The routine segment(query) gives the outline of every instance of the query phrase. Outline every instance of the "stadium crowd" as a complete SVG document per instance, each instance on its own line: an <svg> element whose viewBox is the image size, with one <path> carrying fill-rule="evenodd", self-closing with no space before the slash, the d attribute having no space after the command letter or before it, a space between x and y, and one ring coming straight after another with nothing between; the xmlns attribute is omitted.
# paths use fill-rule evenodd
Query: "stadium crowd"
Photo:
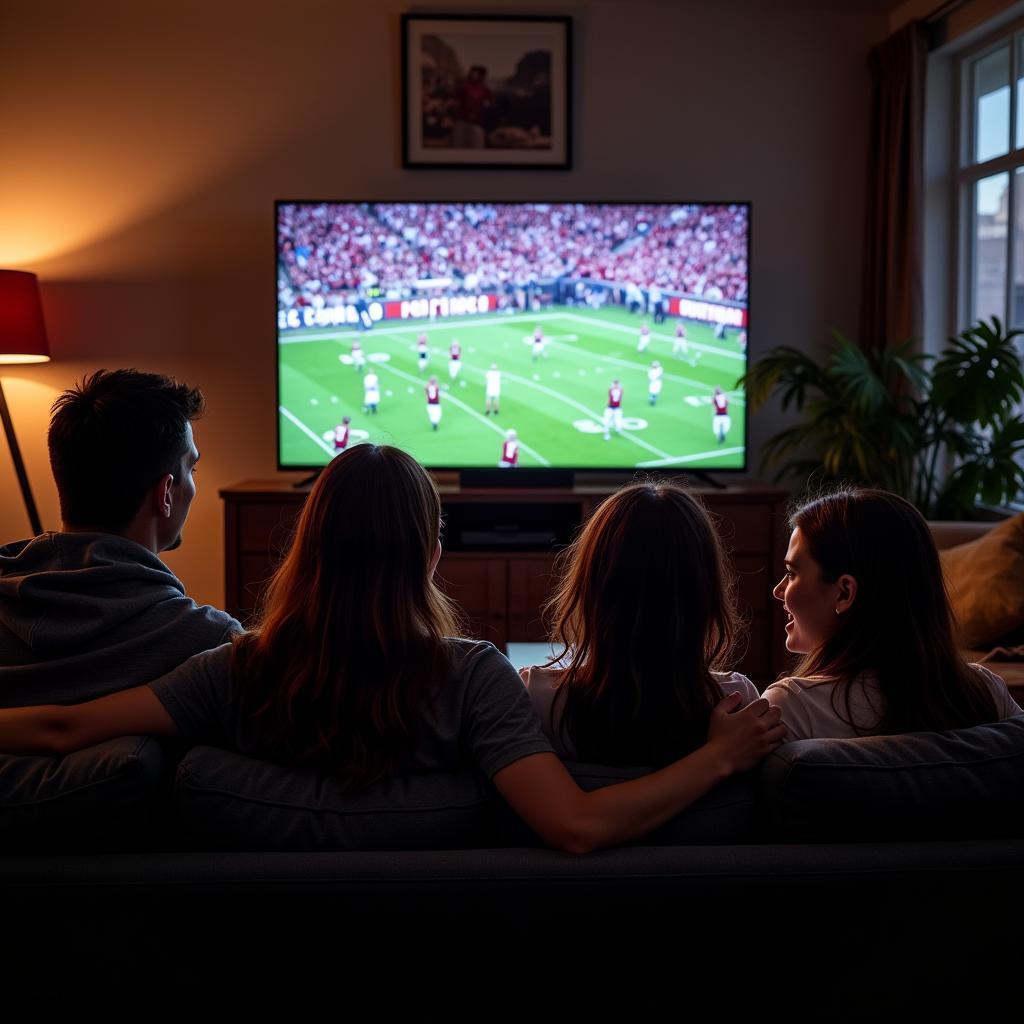
<svg viewBox="0 0 1024 1024"><path fill-rule="evenodd" d="M570 277L679 292L712 300L747 300L747 208L743 206L712 206L541 204L377 204L281 205L279 217L280 258L279 291L280 307L333 305L371 287L391 298L408 298L417 293L417 282L427 279L452 281L447 291L497 290L503 294L539 281Z"/></svg>

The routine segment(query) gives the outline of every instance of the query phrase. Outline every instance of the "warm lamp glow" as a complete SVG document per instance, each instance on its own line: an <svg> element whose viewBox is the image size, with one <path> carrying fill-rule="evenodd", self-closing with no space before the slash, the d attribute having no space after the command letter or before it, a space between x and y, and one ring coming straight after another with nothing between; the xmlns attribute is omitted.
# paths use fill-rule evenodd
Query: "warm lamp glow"
<svg viewBox="0 0 1024 1024"><path fill-rule="evenodd" d="M46 362L50 356L36 275L28 272L11 270L0 270L0 360L13 363Z"/></svg>
<svg viewBox="0 0 1024 1024"><path fill-rule="evenodd" d="M48 361L50 356L36 274L23 271L0 270L0 363L35 363ZM0 417L34 536L43 531L14 430L14 426L3 389L0 383Z"/></svg>

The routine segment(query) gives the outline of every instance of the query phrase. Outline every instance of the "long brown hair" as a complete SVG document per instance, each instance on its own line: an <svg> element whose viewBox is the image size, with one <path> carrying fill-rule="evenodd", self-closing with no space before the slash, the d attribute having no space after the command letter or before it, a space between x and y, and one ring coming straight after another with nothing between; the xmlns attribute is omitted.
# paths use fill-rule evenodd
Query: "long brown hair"
<svg viewBox="0 0 1024 1024"><path fill-rule="evenodd" d="M633 765L661 765L682 756L705 742L711 709L723 695L711 671L726 667L738 630L731 576L727 573L718 536L702 504L677 483L664 481L629 484L602 503L561 558L562 580L545 610L552 620L552 637L564 649L549 665L567 658L554 703L564 702L560 727L581 759Z"/></svg>
<svg viewBox="0 0 1024 1024"><path fill-rule="evenodd" d="M443 638L458 631L458 613L432 581L431 563L439 537L441 504L433 481L411 456L393 447L359 444L335 458L322 473L303 508L290 549L268 587L254 632L239 640L234 648L233 673L240 710L252 747L271 759L330 772L355 789L400 772L414 745L424 702L436 693L444 678L447 660Z"/></svg>
<svg viewBox="0 0 1024 1024"><path fill-rule="evenodd" d="M998 717L994 700L984 681L965 663L958 651L949 601L934 540L920 512L906 500L883 490L849 487L815 498L795 510L790 518L790 529L799 528L811 558L818 564L824 581L833 582L846 573L857 580L856 598L839 620L837 632L818 649L805 655L791 674L798 676L827 676L839 681L832 694L833 710L858 732L851 710L851 685L863 672L877 677L884 703L880 721L866 727L884 733L951 729L992 721Z"/></svg>

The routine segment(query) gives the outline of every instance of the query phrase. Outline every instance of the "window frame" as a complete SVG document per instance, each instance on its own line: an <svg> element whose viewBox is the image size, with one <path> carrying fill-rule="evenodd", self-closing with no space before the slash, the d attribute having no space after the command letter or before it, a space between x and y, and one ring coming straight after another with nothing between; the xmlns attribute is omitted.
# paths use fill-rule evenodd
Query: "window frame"
<svg viewBox="0 0 1024 1024"><path fill-rule="evenodd" d="M974 193L977 182L1000 173L1007 173L1009 177L1005 263L1005 283L1003 307L999 315L1004 324L1012 327L1015 292L1017 214L1020 206L1017 171L1024 170L1024 137L1017 138L1018 81L1024 82L1024 63L1021 59L1021 50L1024 46L1024 17L988 35L976 44L957 54L956 87L957 116L954 135L954 157L953 161L956 252L957 258L954 270L957 278L954 293L957 297L955 323L975 323L977 215ZM1009 152L978 162L973 161L977 106L973 80L974 65L981 59L1005 47L1009 47ZM1024 188L1024 172L1020 185Z"/></svg>

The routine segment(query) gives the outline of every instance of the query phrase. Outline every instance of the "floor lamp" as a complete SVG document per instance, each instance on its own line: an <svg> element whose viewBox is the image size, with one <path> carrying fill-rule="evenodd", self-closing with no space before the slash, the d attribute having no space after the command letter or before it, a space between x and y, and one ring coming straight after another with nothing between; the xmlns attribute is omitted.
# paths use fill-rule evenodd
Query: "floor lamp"
<svg viewBox="0 0 1024 1024"><path fill-rule="evenodd" d="M23 364L49 361L50 357L36 274L21 271L0 270L0 364ZM0 416L34 536L42 533L42 527L18 444L9 410L0 380Z"/></svg>

